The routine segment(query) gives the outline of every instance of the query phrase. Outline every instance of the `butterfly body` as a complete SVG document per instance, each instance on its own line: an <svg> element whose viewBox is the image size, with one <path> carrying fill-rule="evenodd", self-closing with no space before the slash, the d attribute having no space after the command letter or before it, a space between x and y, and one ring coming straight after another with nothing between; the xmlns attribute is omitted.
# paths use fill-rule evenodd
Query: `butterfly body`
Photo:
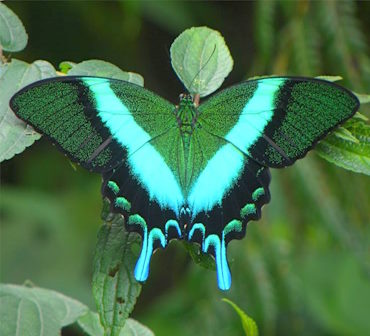
<svg viewBox="0 0 370 336"><path fill-rule="evenodd" d="M331 130L354 114L360 106L357 98L349 91L337 85L318 79L294 77L273 77L247 81L223 90L196 107L190 95L182 95L178 107L146 89L127 82L107 78L80 76L68 76L43 80L24 88L13 97L10 104L17 115L45 135L73 160L85 167L103 175L102 194L111 201L112 210L125 216L127 229L142 234L142 250L135 269L135 278L141 282L148 278L151 255L156 248L165 248L171 239L182 239L198 243L204 253L211 253L215 258L219 288L226 290L231 286L231 277L226 256L227 244L233 239L244 238L247 221L260 219L262 206L270 201L269 185L270 181L269 167L278 168L290 165L300 158Z"/></svg>
<svg viewBox="0 0 370 336"><path fill-rule="evenodd" d="M193 134L198 126L197 121L197 116L198 112L195 107L191 95L180 95L180 100L179 104L176 109L176 117L178 124L179 132L181 139L181 152L183 157L181 159L184 165L178 165L179 168L178 177L182 191L183 189L185 199L189 191L190 185L192 181L192 176L191 171L192 167L191 154L193 144L192 141Z"/></svg>

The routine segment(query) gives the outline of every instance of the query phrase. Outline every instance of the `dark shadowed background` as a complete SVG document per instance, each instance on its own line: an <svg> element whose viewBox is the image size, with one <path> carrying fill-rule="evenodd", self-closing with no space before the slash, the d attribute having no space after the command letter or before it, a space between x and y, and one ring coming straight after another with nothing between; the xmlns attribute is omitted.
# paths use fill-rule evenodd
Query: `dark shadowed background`
<svg viewBox="0 0 370 336"><path fill-rule="evenodd" d="M218 291L215 273L194 264L181 244L177 242L154 256L150 275L132 315L159 335L242 335L242 329L236 314L220 298L229 297L256 320L262 335L366 335L370 329L368 314L370 310L370 260L369 252L370 230L370 184L367 176L347 171L325 161L313 152L290 168L272 172L272 202L264 208L262 220L249 224L246 239L230 244L229 253L234 282L228 293ZM370 2L334 1L187 2L177 1L86 2L82 1L7 1L6 3L23 21L29 36L28 48L15 56L30 63L37 59L47 60L55 66L66 60L77 62L89 59L101 59L112 63L124 70L140 73L145 78L145 86L175 103L183 88L171 67L169 49L173 39L186 28L205 25L222 33L234 59L234 69L224 83L224 87L252 76L265 74L316 75L340 75L345 79L340 83L357 92L370 93L369 26ZM102 202L100 192L101 177L78 168L74 169L67 159L45 140L41 140L24 152L1 166L1 282L22 284L27 278L39 286L59 291L94 307L90 285L92 256L99 226ZM63 335L82 335L77 328L69 327L63 331ZM361 112L369 117L369 108Z"/></svg>

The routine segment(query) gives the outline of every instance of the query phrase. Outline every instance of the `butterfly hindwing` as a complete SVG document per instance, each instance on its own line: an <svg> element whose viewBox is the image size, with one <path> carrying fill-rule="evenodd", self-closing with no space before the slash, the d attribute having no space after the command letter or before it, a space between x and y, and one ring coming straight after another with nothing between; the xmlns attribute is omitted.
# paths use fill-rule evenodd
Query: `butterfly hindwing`
<svg viewBox="0 0 370 336"><path fill-rule="evenodd" d="M130 231L138 232L142 237L142 247L140 256L136 264L135 271L135 278L139 281L145 281L148 276L151 257L154 250L160 247L164 249L172 238L181 239L183 230L177 218L177 213L169 207L163 208L158 200L152 197L140 179L130 172L131 168L126 160L112 171L104 174L103 179L102 194L111 201L112 210L123 214L126 219L126 228ZM159 182L166 184L162 177ZM138 152L143 150L139 148Z"/></svg>
<svg viewBox="0 0 370 336"><path fill-rule="evenodd" d="M357 111L359 104L358 99L349 91L333 83L323 80L311 78L289 77L270 77L247 81L224 90L209 99L199 107L200 115L200 121L204 120L206 130L223 138L232 143L245 153L263 165L271 167L282 167L290 165L303 156L321 139L331 130L350 117Z"/></svg>
<svg viewBox="0 0 370 336"><path fill-rule="evenodd" d="M225 141L219 149L208 161L206 166L196 181L188 198L189 209L192 214L191 224L186 227L185 237L190 241L199 243L204 253L210 253L215 257L218 283L219 288L223 290L229 289L231 284L231 277L226 254L227 244L233 239L242 239L245 235L246 224L250 220L258 220L261 215L261 207L270 201L269 185L270 179L269 169L252 160L233 145Z"/></svg>

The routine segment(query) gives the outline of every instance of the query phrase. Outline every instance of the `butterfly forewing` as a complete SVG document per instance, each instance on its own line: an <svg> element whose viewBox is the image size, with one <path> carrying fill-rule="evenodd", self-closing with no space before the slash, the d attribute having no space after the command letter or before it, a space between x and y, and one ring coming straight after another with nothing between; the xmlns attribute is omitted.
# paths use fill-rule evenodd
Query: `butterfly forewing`
<svg viewBox="0 0 370 336"><path fill-rule="evenodd" d="M46 135L66 153L72 160L93 171L107 171L118 165L127 153L131 153L155 136L167 130L174 121L173 112L175 107L164 99L141 87L124 81L95 77L70 77L66 76L39 81L26 87L20 91L12 98L10 105L17 115L40 132Z"/></svg>
<svg viewBox="0 0 370 336"><path fill-rule="evenodd" d="M209 132L225 138L249 156L263 165L271 167L282 167L293 164L295 160L303 157L313 146L331 130L354 114L359 106L358 99L349 91L333 83L318 79L293 77L272 77L247 81L224 90L199 106L200 121L204 121L205 129Z"/></svg>

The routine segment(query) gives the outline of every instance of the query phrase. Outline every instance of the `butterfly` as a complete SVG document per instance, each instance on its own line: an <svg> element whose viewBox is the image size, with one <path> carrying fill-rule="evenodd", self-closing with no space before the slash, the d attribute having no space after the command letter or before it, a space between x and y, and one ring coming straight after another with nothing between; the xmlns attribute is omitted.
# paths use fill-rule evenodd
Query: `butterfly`
<svg viewBox="0 0 370 336"><path fill-rule="evenodd" d="M353 93L342 87L324 80L300 77L268 77L249 80L223 90L198 105L190 94L182 94L177 106L143 87L121 80L99 77L77 76L64 76L38 81L22 89L11 98L10 105L17 116L45 135L73 161L94 172L101 173L103 177L102 194L110 200L111 210L125 216L126 230L138 232L142 238L142 248L134 270L135 278L139 281L147 280L152 253L159 247L165 248L171 239L182 239L200 244L201 250L215 257L218 286L222 291L231 287L231 275L227 259L227 245L231 240L244 238L247 222L261 218L261 207L270 201L269 183L270 177L269 169L289 166L302 157L329 132L352 116L359 109L359 102Z"/></svg>

